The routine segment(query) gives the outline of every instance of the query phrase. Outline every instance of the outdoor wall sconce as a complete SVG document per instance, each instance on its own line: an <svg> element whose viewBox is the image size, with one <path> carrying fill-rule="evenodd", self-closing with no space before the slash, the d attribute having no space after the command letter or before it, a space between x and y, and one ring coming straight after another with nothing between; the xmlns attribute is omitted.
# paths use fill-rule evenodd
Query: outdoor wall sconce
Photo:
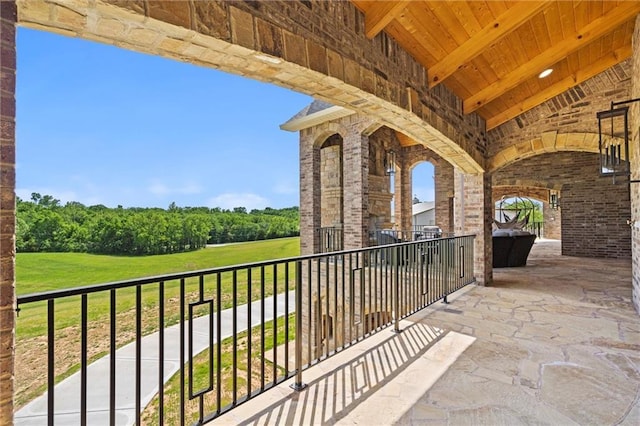
<svg viewBox="0 0 640 426"><path fill-rule="evenodd" d="M558 208L558 196L557 192L553 191L550 191L549 201L549 205L551 209L557 210Z"/></svg>
<svg viewBox="0 0 640 426"><path fill-rule="evenodd" d="M628 107L622 105L634 102L640 101L640 98L630 100L618 102L612 102L609 110L597 112L599 141L600 171L600 176L612 176L614 185L616 182L616 176L630 176L630 165L629 148Z"/></svg>
<svg viewBox="0 0 640 426"><path fill-rule="evenodd" d="M384 163L385 175L390 176L395 174L396 156L395 152L392 150L386 151Z"/></svg>

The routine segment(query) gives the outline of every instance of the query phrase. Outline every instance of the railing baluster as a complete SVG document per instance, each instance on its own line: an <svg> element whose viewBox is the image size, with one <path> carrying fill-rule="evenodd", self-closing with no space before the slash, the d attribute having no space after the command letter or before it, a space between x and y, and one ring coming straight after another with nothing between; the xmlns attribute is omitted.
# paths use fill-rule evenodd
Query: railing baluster
<svg viewBox="0 0 640 426"><path fill-rule="evenodd" d="M260 319L260 350L261 358L260 356L261 373L260 390L264 392L265 386L265 341L265 285L266 287L265 278L265 271L264 266L261 266L260 273L260 310L261 314ZM249 330L250 335L252 330Z"/></svg>
<svg viewBox="0 0 640 426"><path fill-rule="evenodd" d="M110 426L115 426L116 412L116 343L116 290L111 288L110 293L110 357L109 404L109 410Z"/></svg>
<svg viewBox="0 0 640 426"><path fill-rule="evenodd" d="M232 339L234 348L238 348L237 329L238 314L237 311L238 294L237 281L237 270L234 270L232 276ZM238 365L237 350L233 350L232 357L232 404L236 406L237 400L237 373Z"/></svg>
<svg viewBox="0 0 640 426"><path fill-rule="evenodd" d="M141 368L141 358L142 344L141 340L142 326L142 288L139 284L136 288L136 337L135 372L135 408L136 424L140 425L141 423L141 378L142 373Z"/></svg>
<svg viewBox="0 0 640 426"><path fill-rule="evenodd" d="M216 288L216 363L215 361L216 369L216 411L219 415L221 411L222 377L222 340L221 333L222 311L222 278L221 273L217 273Z"/></svg>
<svg viewBox="0 0 640 426"><path fill-rule="evenodd" d="M87 319L87 295L84 293L81 297L81 372L80 376L81 380L81 390L80 401L81 405L80 414L80 422L82 426L86 426L87 422L87 326L88 328Z"/></svg>
<svg viewBox="0 0 640 426"><path fill-rule="evenodd" d="M160 425L164 424L164 349L165 345L164 324L164 282L160 281L158 290L159 306L158 310L159 316L159 341L158 345L159 355L158 394L158 422Z"/></svg>
<svg viewBox="0 0 640 426"><path fill-rule="evenodd" d="M55 393L54 389L55 383L55 322L54 299L49 299L47 302L47 313L48 317L47 322L48 328L48 360L47 383L48 390L47 393L47 407L48 425L53 426L54 422L54 409Z"/></svg>
<svg viewBox="0 0 640 426"><path fill-rule="evenodd" d="M180 422L181 426L185 425L186 418L185 413L186 398L185 391L185 311L186 297L185 280L183 277L180 281L180 343L179 341L180 349L180 407L179 406L180 414Z"/></svg>
<svg viewBox="0 0 640 426"><path fill-rule="evenodd" d="M312 307L313 302L312 299L312 281L313 277L312 272L312 261L310 258L307 262L307 288L308 292L307 296L308 308L307 335L307 364L311 365L313 360L312 355L312 325L313 319L312 312L313 314Z"/></svg>
<svg viewBox="0 0 640 426"><path fill-rule="evenodd" d="M337 352L338 348L337 330L338 312L338 256L334 256L333 259L333 266L332 266L334 282L333 289L334 298L332 322L331 326L333 347L333 353Z"/></svg>
<svg viewBox="0 0 640 426"><path fill-rule="evenodd" d="M340 254L341 264L341 272L342 270L341 279L341 293L343 304L342 308L341 323L341 337L340 346L343 347L346 345L345 339L346 335L346 314L345 310L346 294L346 259L344 254Z"/></svg>
<svg viewBox="0 0 640 426"><path fill-rule="evenodd" d="M353 292L354 287L353 280L354 280L352 255L353 254L349 253L349 264L348 268L349 272L349 307L349 321L347 325L348 327L349 336L348 341L349 343L353 341L353 328L354 316L355 300Z"/></svg>
<svg viewBox="0 0 640 426"><path fill-rule="evenodd" d="M273 346L272 350L273 362L273 377L272 384L277 383L278 372L277 368L278 362L277 350L278 344L278 320L278 301L277 297L278 293L278 275L277 264L273 264L273 269L273 335Z"/></svg>
<svg viewBox="0 0 640 426"><path fill-rule="evenodd" d="M297 391L300 391L307 386L302 381L302 316L303 318L302 310L303 300L302 285L303 281L302 276L302 261L298 261L296 261L296 287L295 292L296 306L296 310L295 314L296 320L295 326L296 330L295 343L295 354L296 378L292 388Z"/></svg>
<svg viewBox="0 0 640 426"><path fill-rule="evenodd" d="M400 309L399 292L399 282L400 278L399 261L399 257L398 252L400 249L400 247L395 247L392 251L392 264L394 269L391 283L392 283L393 294L394 312L394 327L393 332L398 333L401 331L399 325L400 314L399 309Z"/></svg>
<svg viewBox="0 0 640 426"><path fill-rule="evenodd" d="M321 275L322 259L315 259L316 275L316 299L314 304L315 310L315 316L311 316L313 323L314 321L313 327L315 339L314 361L319 361L321 357L322 351L322 292L321 288L322 282Z"/></svg>
<svg viewBox="0 0 640 426"><path fill-rule="evenodd" d="M285 368L285 377L288 378L289 376L289 345L290 341L289 328L289 317L290 313L289 300L289 269L290 263L286 261L285 266L284 276L285 306L285 318L284 316L285 332L284 362Z"/></svg>
<svg viewBox="0 0 640 426"><path fill-rule="evenodd" d="M251 363L252 351L252 331L251 333L252 325L252 268L248 267L247 270L247 328L248 332L247 341L247 395L251 395L252 387L251 383L252 373Z"/></svg>

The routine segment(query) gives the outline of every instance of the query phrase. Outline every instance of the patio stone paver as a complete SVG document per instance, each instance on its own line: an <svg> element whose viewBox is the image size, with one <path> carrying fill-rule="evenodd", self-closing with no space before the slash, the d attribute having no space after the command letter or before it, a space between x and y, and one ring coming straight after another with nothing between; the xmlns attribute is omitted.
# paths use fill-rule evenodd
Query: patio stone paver
<svg viewBox="0 0 640 426"><path fill-rule="evenodd" d="M631 305L631 264L629 260L572 258L561 256L559 241L542 240L535 244L526 268L494 269L494 283L487 287L469 286L451 297L451 305L438 303L402 322L404 332L397 335L385 330L304 372L303 379L310 386L299 394L291 390L289 381L220 417L213 424L256 424L429 425L506 424L593 425L640 424L640 318Z"/></svg>

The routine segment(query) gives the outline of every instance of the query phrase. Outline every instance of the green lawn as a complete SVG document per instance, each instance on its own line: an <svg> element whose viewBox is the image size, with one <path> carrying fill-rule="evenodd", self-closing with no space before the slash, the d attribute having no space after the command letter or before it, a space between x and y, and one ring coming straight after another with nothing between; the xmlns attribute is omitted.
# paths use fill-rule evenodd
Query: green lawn
<svg viewBox="0 0 640 426"><path fill-rule="evenodd" d="M18 253L16 262L17 290L18 295L31 293L152 276L291 257L299 255L299 238L291 238L234 244L212 247L193 252L168 255L137 257L90 255L78 253ZM47 330L45 302L21 305L17 325L17 338L44 336ZM79 324L80 306L79 297L68 297L56 301L55 318L56 329L62 329ZM90 322L109 320L109 291L89 295L89 309L88 318ZM178 304L169 302L179 297L179 281L166 282L165 295L167 306L164 317L167 325L175 323L179 320ZM117 291L117 314L133 313L135 304L135 287ZM143 308L151 313L157 304L157 284L143 286ZM224 274L222 283L223 307L231 306L231 274ZM246 303L248 297L246 271L238 274L239 290L237 303ZM188 279L187 284L187 293L193 295L198 292L198 279ZM215 284L213 277L206 281L206 292L214 293ZM156 328L156 322L145 322L143 333L149 332ZM260 294L259 285L251 287L251 297L254 301ZM265 270L265 283L272 283L271 268ZM260 271L254 271L251 283L257 283ZM266 296L273 293L272 288L266 288ZM124 321L125 327L130 327L131 321ZM284 287L281 276L279 286Z"/></svg>
<svg viewBox="0 0 640 426"><path fill-rule="evenodd" d="M207 248L193 252L165 255L135 257L131 256L113 256L78 253L17 253L16 260L17 295L22 295L37 292L124 280L187 271L290 257L299 255L299 237L254 242L238 243Z"/></svg>

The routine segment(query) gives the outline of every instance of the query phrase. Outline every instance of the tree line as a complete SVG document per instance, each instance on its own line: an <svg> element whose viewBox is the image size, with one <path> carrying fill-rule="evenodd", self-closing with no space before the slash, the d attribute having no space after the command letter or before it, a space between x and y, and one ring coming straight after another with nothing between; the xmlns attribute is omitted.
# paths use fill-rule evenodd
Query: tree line
<svg viewBox="0 0 640 426"><path fill-rule="evenodd" d="M293 236L299 235L299 207L247 211L243 206L230 210L202 207L179 207L173 202L167 209L153 208L109 208L103 205L86 206L78 202L69 202L64 205L51 196L32 193L31 200L27 201L17 198L16 231L16 248L18 252L79 252L120 255L145 255L164 254L195 250L210 244L259 240Z"/></svg>

